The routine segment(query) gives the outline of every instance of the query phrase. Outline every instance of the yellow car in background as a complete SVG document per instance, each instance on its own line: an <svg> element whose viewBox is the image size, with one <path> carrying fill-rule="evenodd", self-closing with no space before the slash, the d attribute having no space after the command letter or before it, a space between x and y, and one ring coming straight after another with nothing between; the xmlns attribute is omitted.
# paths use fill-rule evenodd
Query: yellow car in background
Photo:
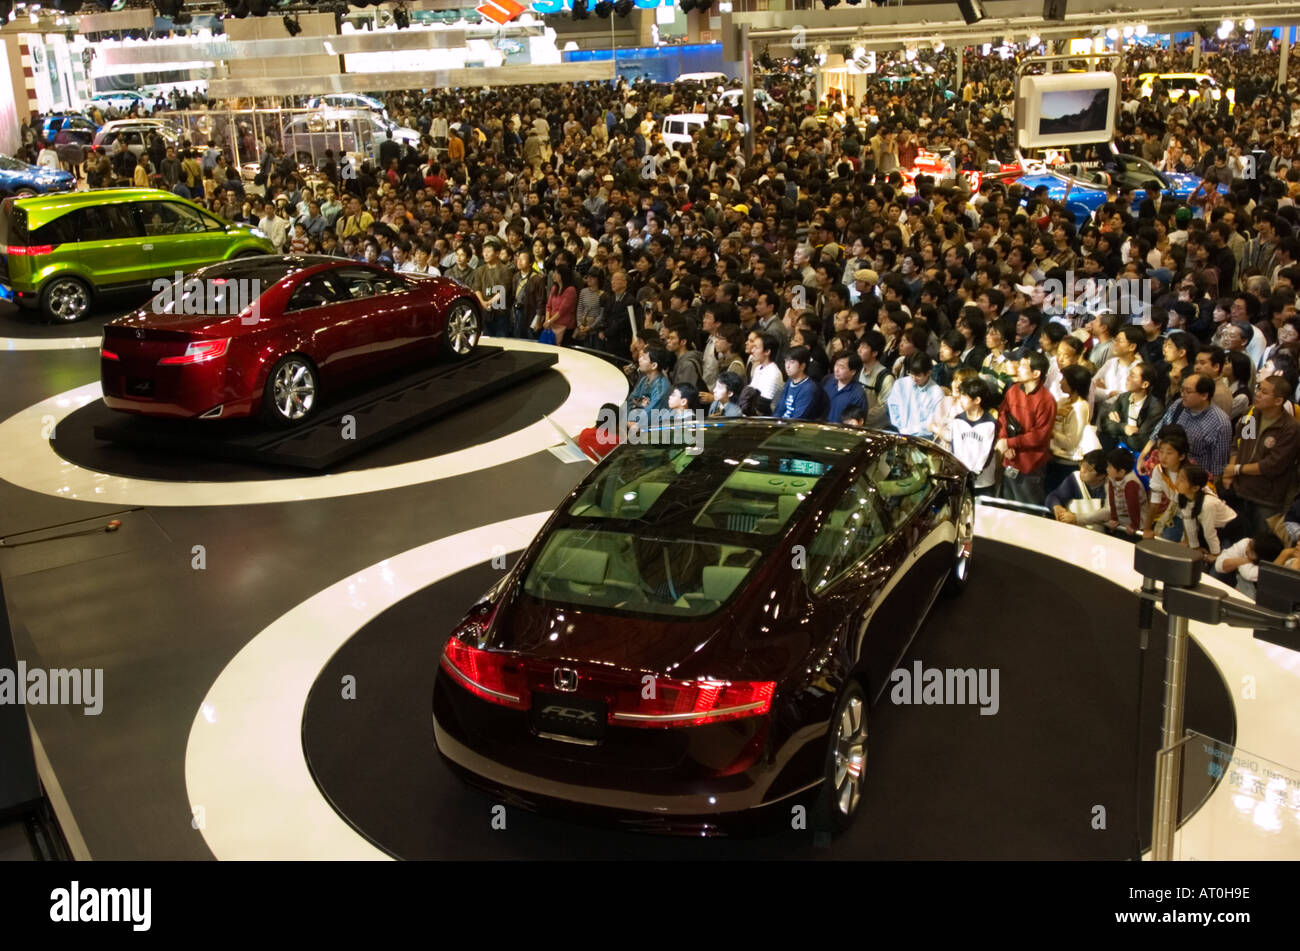
<svg viewBox="0 0 1300 951"><path fill-rule="evenodd" d="M1205 96L1217 102L1226 94L1230 113L1235 106L1235 89L1230 87L1226 89L1218 84L1216 80L1207 74L1187 72L1188 73L1167 73L1163 74L1145 73L1139 75L1139 95L1143 98L1151 98L1157 80L1161 81L1168 93L1170 101L1177 101L1186 96L1186 101L1191 102Z"/></svg>

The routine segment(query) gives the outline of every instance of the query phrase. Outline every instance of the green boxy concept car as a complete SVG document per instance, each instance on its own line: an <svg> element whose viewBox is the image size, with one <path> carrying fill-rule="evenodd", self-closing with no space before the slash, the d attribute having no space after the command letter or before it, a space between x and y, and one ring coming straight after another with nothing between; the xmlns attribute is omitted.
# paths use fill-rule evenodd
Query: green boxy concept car
<svg viewBox="0 0 1300 951"><path fill-rule="evenodd" d="M0 297L25 307L39 307L48 320L66 322L84 318L97 296L116 291L146 291L159 278L173 278L177 271L188 273L208 264L246 255L275 253L274 247L259 229L227 222L191 202L164 190L144 188L114 188L3 200L0 204Z"/></svg>

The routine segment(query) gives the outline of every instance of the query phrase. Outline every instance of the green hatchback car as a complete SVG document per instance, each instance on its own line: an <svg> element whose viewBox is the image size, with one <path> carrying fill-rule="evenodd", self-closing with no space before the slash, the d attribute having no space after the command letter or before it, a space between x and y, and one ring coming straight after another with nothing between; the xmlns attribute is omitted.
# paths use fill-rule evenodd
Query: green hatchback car
<svg viewBox="0 0 1300 951"><path fill-rule="evenodd" d="M8 198L0 202L0 297L24 307L38 307L49 321L68 322L84 318L98 296L118 291L147 291L154 281L235 257L275 253L275 248L262 232L250 226L229 223L187 200L164 190L144 188L114 188L21 198Z"/></svg>

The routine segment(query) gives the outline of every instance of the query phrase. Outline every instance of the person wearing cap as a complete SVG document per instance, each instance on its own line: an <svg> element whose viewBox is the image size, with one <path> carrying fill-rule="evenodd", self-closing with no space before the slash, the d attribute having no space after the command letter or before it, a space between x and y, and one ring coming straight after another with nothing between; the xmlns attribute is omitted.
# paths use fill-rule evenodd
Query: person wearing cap
<svg viewBox="0 0 1300 951"><path fill-rule="evenodd" d="M870 268L859 268L853 273L854 282L850 292L850 304L855 305L865 297L878 297L879 293L877 289L879 278L877 272Z"/></svg>

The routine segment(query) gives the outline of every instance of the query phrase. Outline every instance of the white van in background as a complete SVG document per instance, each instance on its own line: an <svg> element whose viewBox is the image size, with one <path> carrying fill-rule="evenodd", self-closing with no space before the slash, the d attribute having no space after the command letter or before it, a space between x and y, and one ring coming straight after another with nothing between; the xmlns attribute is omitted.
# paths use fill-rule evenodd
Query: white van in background
<svg viewBox="0 0 1300 951"><path fill-rule="evenodd" d="M681 145L691 143L693 134L703 128L709 121L709 115L702 113L668 115L664 118L661 129L661 136L670 151L676 153ZM737 122L729 115L717 115L715 122L721 126L728 126L734 122L737 130L743 133L744 129L743 123Z"/></svg>

